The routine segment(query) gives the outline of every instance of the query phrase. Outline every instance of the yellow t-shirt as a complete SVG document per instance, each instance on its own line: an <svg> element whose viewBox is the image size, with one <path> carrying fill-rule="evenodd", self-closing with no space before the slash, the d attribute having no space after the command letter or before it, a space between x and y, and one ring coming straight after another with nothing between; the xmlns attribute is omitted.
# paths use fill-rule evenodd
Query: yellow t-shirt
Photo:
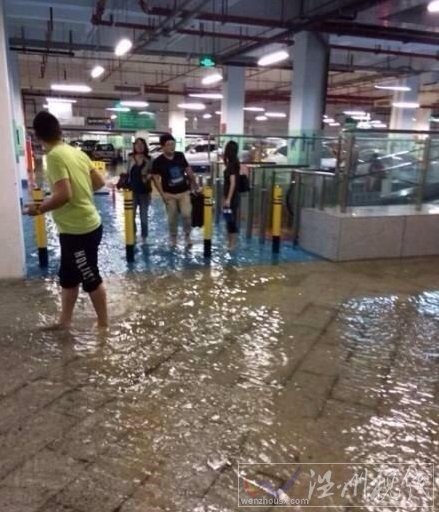
<svg viewBox="0 0 439 512"><path fill-rule="evenodd" d="M90 172L93 167L92 162L84 152L63 143L54 147L47 155L47 176L51 189L56 182L69 178L72 191L72 197L70 201L58 209L52 211L53 218L60 233L80 235L89 233L98 228L102 222L93 200L93 191Z"/></svg>

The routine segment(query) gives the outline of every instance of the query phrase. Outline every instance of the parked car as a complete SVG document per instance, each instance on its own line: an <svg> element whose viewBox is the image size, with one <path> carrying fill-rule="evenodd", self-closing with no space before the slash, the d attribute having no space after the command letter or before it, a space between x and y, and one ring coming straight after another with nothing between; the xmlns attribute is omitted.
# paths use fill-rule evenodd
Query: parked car
<svg viewBox="0 0 439 512"><path fill-rule="evenodd" d="M84 140L83 142L82 140L82 145L81 149L91 158L94 158L94 152L96 147L98 143L98 141L92 140Z"/></svg>
<svg viewBox="0 0 439 512"><path fill-rule="evenodd" d="M109 162L112 164L117 164L119 157L119 153L114 147L111 143L107 144L103 144L99 143L96 146L93 152L93 159L103 161Z"/></svg>
<svg viewBox="0 0 439 512"><path fill-rule="evenodd" d="M288 148L286 144L279 147L274 151L264 158L263 161L280 165L284 165L288 164L288 158L287 156ZM334 170L336 166L336 158L331 151L328 145L323 145L321 151L320 166L322 170Z"/></svg>
<svg viewBox="0 0 439 512"><path fill-rule="evenodd" d="M217 145L213 142L203 141L199 141L192 145L187 146L185 154L187 160L189 164L195 172L205 172L209 170L209 148L210 150L210 162L216 162L218 157L218 149Z"/></svg>

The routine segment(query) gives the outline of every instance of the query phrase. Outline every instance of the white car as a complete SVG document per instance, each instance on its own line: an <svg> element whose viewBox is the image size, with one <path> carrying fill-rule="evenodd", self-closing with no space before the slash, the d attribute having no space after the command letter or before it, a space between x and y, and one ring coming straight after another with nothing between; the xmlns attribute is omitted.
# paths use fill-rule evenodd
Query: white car
<svg viewBox="0 0 439 512"><path fill-rule="evenodd" d="M281 146L274 151L269 155L263 159L264 162L268 162L280 165L288 165L287 151L288 149L286 144ZM322 170L330 170L335 169L336 165L336 158L332 155L330 150L328 146L322 145L322 154L320 164Z"/></svg>
<svg viewBox="0 0 439 512"><path fill-rule="evenodd" d="M185 155L188 162L195 172L205 172L209 167L209 148L210 150L210 162L216 162L218 157L218 148L216 142L200 141L196 143L187 147L186 150Z"/></svg>

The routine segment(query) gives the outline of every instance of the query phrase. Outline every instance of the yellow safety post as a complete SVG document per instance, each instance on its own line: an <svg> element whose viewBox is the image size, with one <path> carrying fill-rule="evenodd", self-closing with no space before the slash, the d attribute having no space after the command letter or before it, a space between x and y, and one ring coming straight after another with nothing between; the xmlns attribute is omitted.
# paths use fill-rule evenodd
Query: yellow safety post
<svg viewBox="0 0 439 512"><path fill-rule="evenodd" d="M39 265L44 268L48 266L48 259L47 238L45 220L44 216L45 215L41 214L34 217L34 222L36 239L38 251ZM44 196L44 192L40 188L36 188L32 190L32 198L35 205L39 205L43 202Z"/></svg>
<svg viewBox="0 0 439 512"><path fill-rule="evenodd" d="M128 262L134 262L134 247L135 241L134 228L133 205L133 191L126 189L123 191L124 195L124 204L125 230L126 252L126 258Z"/></svg>
<svg viewBox="0 0 439 512"><path fill-rule="evenodd" d="M272 253L278 254L280 250L281 225L282 215L282 189L279 185L273 186L273 196L272 203L273 207L272 214Z"/></svg>
<svg viewBox="0 0 439 512"><path fill-rule="evenodd" d="M213 194L213 190L211 186L203 186L204 204L204 223L203 227L204 239L204 257L209 258L211 257L212 249L212 216L213 200L212 202Z"/></svg>

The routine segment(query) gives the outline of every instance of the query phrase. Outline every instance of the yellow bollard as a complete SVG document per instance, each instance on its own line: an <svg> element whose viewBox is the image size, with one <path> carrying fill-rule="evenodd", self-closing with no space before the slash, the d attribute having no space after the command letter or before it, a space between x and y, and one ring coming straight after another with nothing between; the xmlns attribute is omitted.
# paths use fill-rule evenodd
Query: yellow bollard
<svg viewBox="0 0 439 512"><path fill-rule="evenodd" d="M272 253L278 254L280 250L281 225L282 215L282 191L281 186L277 185L273 187L273 196L272 203L273 207L272 214Z"/></svg>
<svg viewBox="0 0 439 512"><path fill-rule="evenodd" d="M123 191L124 197L125 237L126 245L126 258L128 262L134 262L134 249L135 241L134 228L133 205L133 191L126 189Z"/></svg>
<svg viewBox="0 0 439 512"><path fill-rule="evenodd" d="M45 220L43 213L34 217L34 220L36 239L38 249L39 265L44 268L48 266L48 259L47 238ZM34 204L39 205L43 202L44 196L44 192L40 188L32 189L32 197Z"/></svg>
<svg viewBox="0 0 439 512"><path fill-rule="evenodd" d="M204 223L203 227L204 239L204 257L209 258L211 257L212 249L212 216L213 200L212 202L213 194L213 190L211 186L203 186L204 204Z"/></svg>

